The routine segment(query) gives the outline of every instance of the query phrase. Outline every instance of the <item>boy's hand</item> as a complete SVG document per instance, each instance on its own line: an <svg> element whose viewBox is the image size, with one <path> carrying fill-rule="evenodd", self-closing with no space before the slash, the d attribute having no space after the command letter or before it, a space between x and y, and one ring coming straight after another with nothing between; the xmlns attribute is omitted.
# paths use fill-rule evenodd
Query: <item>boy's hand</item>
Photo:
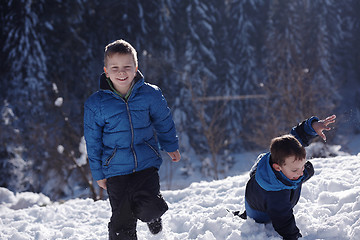
<svg viewBox="0 0 360 240"><path fill-rule="evenodd" d="M168 154L172 159L173 162L177 162L180 161L181 157L179 150L174 151L176 152L168 152Z"/></svg>
<svg viewBox="0 0 360 240"><path fill-rule="evenodd" d="M326 141L326 137L324 133L323 132L324 130L328 131L331 130L331 127L328 127L328 125L335 122L336 116L337 115L333 115L326 118L327 119L316 121L318 122L313 122L312 125L313 128L320 137L325 141Z"/></svg>
<svg viewBox="0 0 360 240"><path fill-rule="evenodd" d="M98 180L97 183L99 186L100 187L106 190L107 190L106 183L107 180L105 179L101 179L103 180Z"/></svg>

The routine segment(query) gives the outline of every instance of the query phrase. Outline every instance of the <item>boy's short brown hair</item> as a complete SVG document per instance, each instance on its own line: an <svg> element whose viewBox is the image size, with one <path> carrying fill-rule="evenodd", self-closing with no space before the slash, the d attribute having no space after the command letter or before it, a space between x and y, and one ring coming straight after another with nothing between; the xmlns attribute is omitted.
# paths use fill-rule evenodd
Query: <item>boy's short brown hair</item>
<svg viewBox="0 0 360 240"><path fill-rule="evenodd" d="M137 53L135 49L131 44L124 40L120 39L121 40L117 40L109 44L105 47L104 58L104 66L107 66L107 58L112 56L112 55L116 53L123 54L131 54L133 57L136 68L138 65Z"/></svg>
<svg viewBox="0 0 360 240"><path fill-rule="evenodd" d="M272 162L276 163L282 167L285 163L285 159L290 156L295 156L295 160L301 160L306 158L306 151L305 149L301 144L294 136L290 135L282 135L284 136L277 137L272 139L270 146L270 150Z"/></svg>

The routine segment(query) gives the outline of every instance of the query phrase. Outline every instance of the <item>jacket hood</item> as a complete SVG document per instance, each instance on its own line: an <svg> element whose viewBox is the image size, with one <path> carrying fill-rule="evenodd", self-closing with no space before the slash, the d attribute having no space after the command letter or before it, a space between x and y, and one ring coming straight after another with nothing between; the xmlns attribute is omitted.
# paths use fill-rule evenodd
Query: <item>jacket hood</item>
<svg viewBox="0 0 360 240"><path fill-rule="evenodd" d="M295 180L291 180L286 177L281 171L279 172L275 171L271 166L270 157L270 153L265 153L258 162L256 169L255 178L257 182L261 187L267 191L278 191L288 189L295 189L299 187L299 186L308 175L308 174L305 168L304 173L299 179Z"/></svg>
<svg viewBox="0 0 360 240"><path fill-rule="evenodd" d="M104 73L102 73L100 77L99 84L100 84L99 88L102 90L108 90L112 91L112 90L107 80L106 74ZM142 73L138 70L135 77L134 76L134 81L135 83L139 81L144 78Z"/></svg>

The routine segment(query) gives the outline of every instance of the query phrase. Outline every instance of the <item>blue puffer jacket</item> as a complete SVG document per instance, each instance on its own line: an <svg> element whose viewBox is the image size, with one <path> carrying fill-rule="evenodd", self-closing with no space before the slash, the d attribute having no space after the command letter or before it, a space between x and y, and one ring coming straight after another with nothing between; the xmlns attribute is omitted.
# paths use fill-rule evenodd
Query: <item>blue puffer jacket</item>
<svg viewBox="0 0 360 240"><path fill-rule="evenodd" d="M298 239L301 235L296 225L293 213L293 208L297 203L300 197L302 183L309 179L315 173L311 163L307 161L302 177L295 181L289 179L281 172L275 171L272 167L271 153L266 153L259 156L257 161L250 172L250 179L247 184L245 195L245 204L247 215L252 218L257 222L262 223L272 222L274 229L285 239ZM308 146L312 139L318 135L316 133L312 127L311 122L319 120L315 116L298 125L291 130L291 134L295 136L304 146Z"/></svg>
<svg viewBox="0 0 360 240"><path fill-rule="evenodd" d="M126 101L111 90L104 74L100 77L100 90L91 95L85 103L84 110L84 133L91 172L95 180L99 180L119 175L124 175L143 170L152 167L160 168L162 161L159 151L159 145L164 151L171 152L178 150L178 141L174 124L170 110L167 105L166 101L158 87L144 82L142 74L138 71L134 80L135 84L129 97Z"/></svg>

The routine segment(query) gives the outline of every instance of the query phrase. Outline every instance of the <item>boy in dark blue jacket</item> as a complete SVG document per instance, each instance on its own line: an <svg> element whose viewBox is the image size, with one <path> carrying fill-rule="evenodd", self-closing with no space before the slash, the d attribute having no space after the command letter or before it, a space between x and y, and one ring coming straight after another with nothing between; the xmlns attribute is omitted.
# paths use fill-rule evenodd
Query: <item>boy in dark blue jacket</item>
<svg viewBox="0 0 360 240"><path fill-rule="evenodd" d="M162 230L161 216L167 211L168 207L161 195L160 190L158 170L162 162L161 156L159 152L159 146L167 152L175 163L181 159L178 147L178 140L172 116L165 99L158 87L144 82L143 76L138 70L137 52L127 41L118 40L105 46L104 63L104 72L100 78L100 90L91 95L84 105L84 133L91 172L100 187L107 190L112 211L109 227L109 240L126 239L137 239L136 230L137 219L147 223L151 233L156 234Z"/></svg>
<svg viewBox="0 0 360 240"><path fill-rule="evenodd" d="M293 213L293 208L297 203L300 197L302 183L309 179L315 173L312 164L306 160L306 152L304 146L308 146L313 138L319 135L326 140L323 130L331 130L328 125L335 122L336 115L333 115L323 120L313 117L302 122L291 130L291 135L285 135L272 139L269 153L261 154L250 172L250 179L247 184L245 194L245 207L246 211L240 216L246 219L246 215L253 219L259 223L271 223L276 231L286 240L298 239L301 235L296 225Z"/></svg>

